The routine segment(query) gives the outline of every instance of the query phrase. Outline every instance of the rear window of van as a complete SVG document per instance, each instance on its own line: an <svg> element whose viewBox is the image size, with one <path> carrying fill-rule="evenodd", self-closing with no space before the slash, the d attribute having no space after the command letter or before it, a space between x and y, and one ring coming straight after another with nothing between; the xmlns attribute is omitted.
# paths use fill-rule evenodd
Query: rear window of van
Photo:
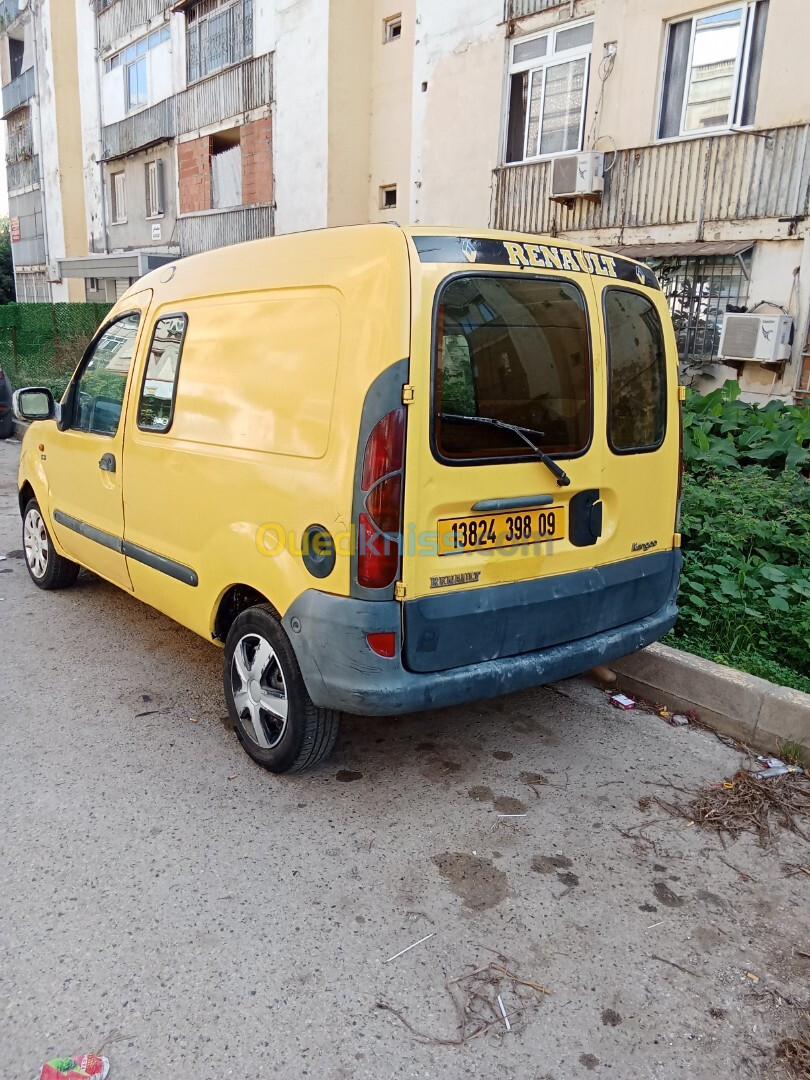
<svg viewBox="0 0 810 1080"><path fill-rule="evenodd" d="M554 456L573 456L584 451L590 442L592 422L592 377L589 333L584 296L573 283L526 276L470 274L449 279L439 297L436 328L433 437L436 456L448 462L484 463L533 457L525 438L502 424L517 427L537 446Z"/></svg>
<svg viewBox="0 0 810 1080"><path fill-rule="evenodd" d="M656 449L663 443L666 427L666 357L662 324L656 308L645 295L625 289L611 288L604 293L605 324L607 345L608 387L608 436L611 449L617 453L637 453Z"/></svg>

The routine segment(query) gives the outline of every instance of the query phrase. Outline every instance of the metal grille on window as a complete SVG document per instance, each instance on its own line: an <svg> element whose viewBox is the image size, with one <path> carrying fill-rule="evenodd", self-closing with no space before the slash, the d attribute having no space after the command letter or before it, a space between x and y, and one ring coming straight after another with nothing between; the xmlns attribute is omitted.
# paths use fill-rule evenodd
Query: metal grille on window
<svg viewBox="0 0 810 1080"><path fill-rule="evenodd" d="M718 350L724 317L728 309L746 308L748 297L748 281L750 274L751 255L750 251L735 256L646 259L658 277L672 315L681 363L684 376L693 378L718 358Z"/></svg>
<svg viewBox="0 0 810 1080"><path fill-rule="evenodd" d="M253 0L202 0L187 12L187 48L188 82L194 82L251 56L253 49Z"/></svg>
<svg viewBox="0 0 810 1080"><path fill-rule="evenodd" d="M26 109L24 113L16 114L7 121L7 134L6 157L9 164L17 161L30 160L32 153L32 133L30 115Z"/></svg>
<svg viewBox="0 0 810 1080"><path fill-rule="evenodd" d="M17 301L21 303L47 303L51 301L51 289L43 272L25 272L16 274L15 280Z"/></svg>

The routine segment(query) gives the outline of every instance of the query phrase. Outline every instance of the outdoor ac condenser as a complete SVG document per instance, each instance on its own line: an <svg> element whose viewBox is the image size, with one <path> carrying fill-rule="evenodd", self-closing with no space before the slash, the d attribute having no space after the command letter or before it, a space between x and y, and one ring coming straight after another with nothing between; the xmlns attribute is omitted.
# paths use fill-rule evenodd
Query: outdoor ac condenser
<svg viewBox="0 0 810 1080"><path fill-rule="evenodd" d="M793 337L793 318L786 315L768 315L727 313L724 318L719 348L719 356L729 360L774 363L790 360Z"/></svg>
<svg viewBox="0 0 810 1080"><path fill-rule="evenodd" d="M600 197L604 189L604 152L587 151L585 152L557 157L552 160L551 198L561 200L585 197L589 198Z"/></svg>

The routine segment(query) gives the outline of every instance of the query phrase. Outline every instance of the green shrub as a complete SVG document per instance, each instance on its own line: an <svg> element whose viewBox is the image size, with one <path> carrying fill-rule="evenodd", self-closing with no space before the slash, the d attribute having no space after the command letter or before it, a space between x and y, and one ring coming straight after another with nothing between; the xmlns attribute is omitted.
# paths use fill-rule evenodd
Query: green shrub
<svg viewBox="0 0 810 1080"><path fill-rule="evenodd" d="M773 400L763 407L739 401L740 388L737 382L727 381L724 386L703 397L689 392L684 409L684 457L688 469L696 474L739 468L749 464L761 464L775 470L806 470L810 464L810 410L804 407L787 405L779 400Z"/></svg>
<svg viewBox="0 0 810 1080"><path fill-rule="evenodd" d="M706 396L689 395L684 410L684 454L686 465L682 509L684 569L680 599L680 619L670 639L673 644L708 658L810 693L810 484L801 472L810 466L810 411L775 401L762 408L739 401L739 385L730 383Z"/></svg>

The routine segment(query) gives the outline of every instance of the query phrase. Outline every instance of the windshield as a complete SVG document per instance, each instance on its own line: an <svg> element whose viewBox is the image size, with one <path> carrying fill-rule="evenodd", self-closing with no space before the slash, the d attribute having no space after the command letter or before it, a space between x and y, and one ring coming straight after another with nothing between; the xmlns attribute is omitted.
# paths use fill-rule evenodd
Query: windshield
<svg viewBox="0 0 810 1080"><path fill-rule="evenodd" d="M438 311L435 370L434 419L435 445L440 458L458 461L532 457L532 451L520 434L500 425L515 425L532 431L531 440L549 454L569 456L582 452L589 443L591 424L591 373L589 341L584 298L577 287L569 283L529 277L471 275L453 279L443 288ZM489 418L502 424L470 422L472 417Z"/></svg>

